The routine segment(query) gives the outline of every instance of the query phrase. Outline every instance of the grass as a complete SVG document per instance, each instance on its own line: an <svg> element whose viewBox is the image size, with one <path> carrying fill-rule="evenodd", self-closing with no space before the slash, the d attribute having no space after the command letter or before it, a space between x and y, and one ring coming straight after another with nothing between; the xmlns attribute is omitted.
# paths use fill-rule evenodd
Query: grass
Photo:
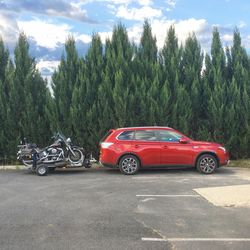
<svg viewBox="0 0 250 250"><path fill-rule="evenodd" d="M246 168L250 168L250 159L242 159L238 160L231 160L229 164L229 167L239 167Z"/></svg>

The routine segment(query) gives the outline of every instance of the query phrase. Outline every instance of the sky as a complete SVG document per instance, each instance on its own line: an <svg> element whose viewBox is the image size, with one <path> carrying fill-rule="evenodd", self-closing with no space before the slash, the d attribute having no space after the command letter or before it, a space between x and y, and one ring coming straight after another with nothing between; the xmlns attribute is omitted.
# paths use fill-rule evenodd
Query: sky
<svg viewBox="0 0 250 250"><path fill-rule="evenodd" d="M134 0L0 0L0 35L12 54L20 32L24 32L28 38L30 46L30 55L36 58L37 66L44 77L50 77L53 72L57 67L60 61L66 39L70 35L74 36L79 53L84 56L88 48L91 41L91 37L93 33L99 33L103 43L111 36L114 25L120 22L126 26L130 40L138 44L141 36L144 20L148 19L152 27L152 31L157 39L157 45L160 50L163 46L167 31L171 25L175 25L176 32L180 43L184 43L189 34L194 32L201 44L202 49L208 53L211 45L212 31L215 26L218 27L221 37L224 46L231 46L233 37L233 32L237 26L241 34L243 44L249 52L250 50L250 0L244 0Z"/></svg>

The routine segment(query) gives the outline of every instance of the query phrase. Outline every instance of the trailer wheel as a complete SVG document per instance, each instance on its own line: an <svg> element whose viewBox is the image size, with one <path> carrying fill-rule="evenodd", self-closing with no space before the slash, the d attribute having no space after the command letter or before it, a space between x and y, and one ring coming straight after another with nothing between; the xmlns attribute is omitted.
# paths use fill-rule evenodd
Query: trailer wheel
<svg viewBox="0 0 250 250"><path fill-rule="evenodd" d="M44 176L47 175L49 170L48 167L42 164L42 165L37 166L36 170L36 174L40 176Z"/></svg>

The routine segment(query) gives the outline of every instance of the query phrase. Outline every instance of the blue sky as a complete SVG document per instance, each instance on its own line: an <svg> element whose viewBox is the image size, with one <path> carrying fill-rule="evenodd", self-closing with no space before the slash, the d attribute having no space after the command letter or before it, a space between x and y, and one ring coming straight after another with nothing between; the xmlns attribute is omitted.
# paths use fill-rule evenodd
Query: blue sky
<svg viewBox="0 0 250 250"><path fill-rule="evenodd" d="M159 0L155 1L151 0L67 0L0 0L0 34L8 47L12 50L16 43L18 35L21 30L25 32L30 42L30 48L32 56L36 57L38 67L44 76L51 75L58 64L63 50L63 46L66 39L70 34L75 36L78 49L81 54L85 53L91 40L91 36L94 32L98 32L104 43L106 38L110 37L112 32L113 26L119 22L123 23L127 27L129 38L136 43L139 43L142 28L145 18L149 19L151 23L153 32L157 39L157 44L160 50L162 48L167 31L170 25L174 24L180 43L184 43L189 34L194 32L199 40L204 51L209 52L213 27L217 26L220 32L223 44L230 46L232 43L233 30L238 27L242 37L242 44L250 51L250 1L246 0L211 0L207 1L197 0Z"/></svg>

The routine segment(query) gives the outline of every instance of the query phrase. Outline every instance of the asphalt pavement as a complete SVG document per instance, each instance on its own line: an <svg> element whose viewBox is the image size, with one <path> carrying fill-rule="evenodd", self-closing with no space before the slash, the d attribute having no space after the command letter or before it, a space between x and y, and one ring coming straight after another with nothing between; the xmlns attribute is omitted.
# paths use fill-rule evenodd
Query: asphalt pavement
<svg viewBox="0 0 250 250"><path fill-rule="evenodd" d="M98 168L92 169L57 170L44 177L39 177L26 170L0 170L0 250L50 250L110 249L114 250L125 249L211 249L215 250L232 249L250 249L250 208L246 206L216 206L193 189L229 186L246 185L250 184L250 170L222 167L213 175L203 175L191 169L183 170L144 170L133 176L122 175L118 170Z"/></svg>

